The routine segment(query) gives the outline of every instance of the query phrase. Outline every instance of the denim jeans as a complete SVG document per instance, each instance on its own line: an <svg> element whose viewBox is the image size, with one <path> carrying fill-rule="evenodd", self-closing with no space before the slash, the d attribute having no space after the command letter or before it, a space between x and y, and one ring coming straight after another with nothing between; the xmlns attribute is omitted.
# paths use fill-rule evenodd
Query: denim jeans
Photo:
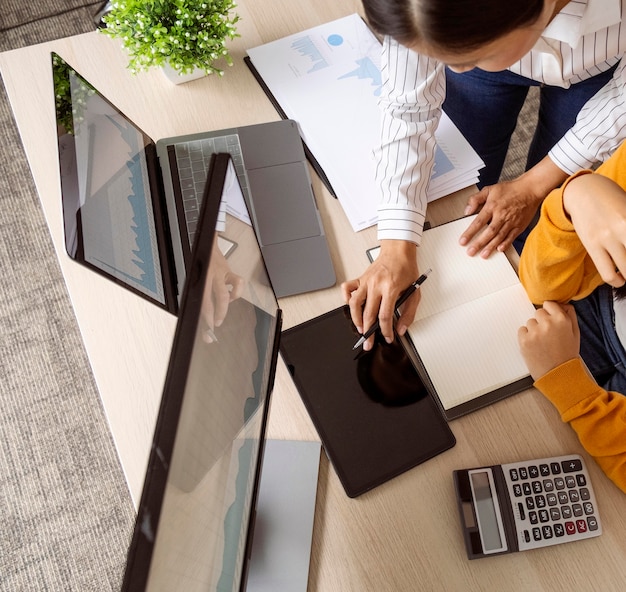
<svg viewBox="0 0 626 592"><path fill-rule="evenodd" d="M460 74L446 68L446 98L442 108L485 162L485 166L479 174L478 188L498 182L505 160L511 137L516 127L518 116L531 86L540 86L539 109L537 125L527 155L526 170L537 164L573 125L580 110L588 100L598 92L612 77L617 65L606 71L574 85L567 89L545 85L506 70L499 72L488 72L477 68ZM536 222L536 218L512 244L520 253L528 234Z"/></svg>
<svg viewBox="0 0 626 592"><path fill-rule="evenodd" d="M486 166L480 173L479 187L494 184L498 182L511 138L516 126L519 113L524 103L530 86L540 86L540 101L537 126L530 146L526 166L526 170L537 164L573 125L580 110L588 100L598 92L612 77L617 65L607 71L565 89L554 86L547 86L509 71L489 72L476 68L464 73L455 73L446 67L446 98L443 105L444 110L484 161Z"/></svg>
<svg viewBox="0 0 626 592"><path fill-rule="evenodd" d="M588 297L579 301L572 302L577 314L581 337L581 355L591 373L600 385L607 390L616 391L626 395L626 353L622 344L617 335L614 324L613 292L609 285L605 284L599 287Z"/></svg>

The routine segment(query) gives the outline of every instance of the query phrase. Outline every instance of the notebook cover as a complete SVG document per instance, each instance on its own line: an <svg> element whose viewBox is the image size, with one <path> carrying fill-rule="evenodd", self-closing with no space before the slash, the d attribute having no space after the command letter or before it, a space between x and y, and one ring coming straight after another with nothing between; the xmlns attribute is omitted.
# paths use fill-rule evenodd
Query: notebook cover
<svg viewBox="0 0 626 592"><path fill-rule="evenodd" d="M315 426L328 456L348 496L356 497L454 446L455 439L438 404L420 378L398 339L391 345L379 339L370 353L351 349L360 336L351 321L348 306L343 306L281 333L280 351Z"/></svg>

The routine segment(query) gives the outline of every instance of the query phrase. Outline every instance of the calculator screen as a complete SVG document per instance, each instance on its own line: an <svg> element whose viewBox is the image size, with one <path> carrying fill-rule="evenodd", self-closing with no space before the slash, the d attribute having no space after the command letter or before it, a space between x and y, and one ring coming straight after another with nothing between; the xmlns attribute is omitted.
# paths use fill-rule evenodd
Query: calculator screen
<svg viewBox="0 0 626 592"><path fill-rule="evenodd" d="M498 507L496 507L497 501L494 495L494 487L490 471L469 471L474 504L484 554L505 550L506 546Z"/></svg>

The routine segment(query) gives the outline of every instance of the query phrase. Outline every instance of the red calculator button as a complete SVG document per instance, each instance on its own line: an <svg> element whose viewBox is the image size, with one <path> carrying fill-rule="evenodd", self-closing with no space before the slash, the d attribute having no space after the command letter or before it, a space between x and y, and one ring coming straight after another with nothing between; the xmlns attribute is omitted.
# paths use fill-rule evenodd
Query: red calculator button
<svg viewBox="0 0 626 592"><path fill-rule="evenodd" d="M582 519L576 521L577 528L579 533L583 533L587 532L587 524L586 520Z"/></svg>
<svg viewBox="0 0 626 592"><path fill-rule="evenodd" d="M576 533L576 525L572 522L567 521L565 524L566 533L569 535L572 535Z"/></svg>

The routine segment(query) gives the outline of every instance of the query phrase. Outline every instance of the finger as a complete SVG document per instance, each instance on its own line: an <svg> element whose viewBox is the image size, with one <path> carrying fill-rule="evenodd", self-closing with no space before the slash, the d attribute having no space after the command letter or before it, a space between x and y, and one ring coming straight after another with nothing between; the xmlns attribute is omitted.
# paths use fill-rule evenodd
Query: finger
<svg viewBox="0 0 626 592"><path fill-rule="evenodd" d="M611 247L610 253L604 249L590 249L589 253L600 275L605 282L614 287L619 287L624 285L624 275L621 270L626 271L626 254L621 246Z"/></svg>
<svg viewBox="0 0 626 592"><path fill-rule="evenodd" d="M554 316L565 312L564 308L558 303L554 301L547 300L543 303L542 310L550 316Z"/></svg>
<svg viewBox="0 0 626 592"><path fill-rule="evenodd" d="M351 318L353 323L360 334L364 333L363 326L364 321L363 316L364 305L366 301L366 290L358 290L354 289L350 294L347 301L350 311Z"/></svg>
<svg viewBox="0 0 626 592"><path fill-rule="evenodd" d="M387 294L381 298L378 314L379 325L381 333L388 343L392 343L394 338L393 325L395 314L395 304L396 300L395 296L391 296Z"/></svg>
<svg viewBox="0 0 626 592"><path fill-rule="evenodd" d="M481 248L480 246L480 242L486 241L491 233L494 225L493 221L491 224L479 238L479 240L475 245L477 250L480 249L480 257L486 259L495 251L503 252L511 246L514 240L519 234L517 227L512 227L507 224L502 225L497 233Z"/></svg>
<svg viewBox="0 0 626 592"><path fill-rule="evenodd" d="M571 323L573 333L577 340L580 338L580 331L576 313L575 308L571 304L563 305L563 309L564 309Z"/></svg>
<svg viewBox="0 0 626 592"><path fill-rule="evenodd" d="M461 236L458 243L463 246L471 244L470 248L468 248L468 255L474 245L473 241L475 241L480 234L490 228L489 224L492 223L492 213L483 209L475 218ZM479 250L473 249L471 255L475 254ZM495 228L490 231L495 234Z"/></svg>
<svg viewBox="0 0 626 592"><path fill-rule="evenodd" d="M243 293L245 282L243 278L235 274L231 274L228 281L231 287L229 298L231 302L241 297Z"/></svg>
<svg viewBox="0 0 626 592"><path fill-rule="evenodd" d="M345 303L348 304L353 292L358 289L359 285L359 280L355 279L353 280L346 281L341 284L341 290L343 298Z"/></svg>
<svg viewBox="0 0 626 592"><path fill-rule="evenodd" d="M220 282L219 286L214 286L213 296L214 300L214 318L215 326L221 326L226 316L228 310L228 306L230 302L230 290L228 289L228 285Z"/></svg>
<svg viewBox="0 0 626 592"><path fill-rule="evenodd" d="M468 200L464 213L466 215L470 215L474 213L486 202L488 195L488 188L483 188L482 190L472 195Z"/></svg>
<svg viewBox="0 0 626 592"><path fill-rule="evenodd" d="M417 290L402 306L396 327L397 333L402 337L405 333L414 320L419 303L421 299L421 290Z"/></svg>

